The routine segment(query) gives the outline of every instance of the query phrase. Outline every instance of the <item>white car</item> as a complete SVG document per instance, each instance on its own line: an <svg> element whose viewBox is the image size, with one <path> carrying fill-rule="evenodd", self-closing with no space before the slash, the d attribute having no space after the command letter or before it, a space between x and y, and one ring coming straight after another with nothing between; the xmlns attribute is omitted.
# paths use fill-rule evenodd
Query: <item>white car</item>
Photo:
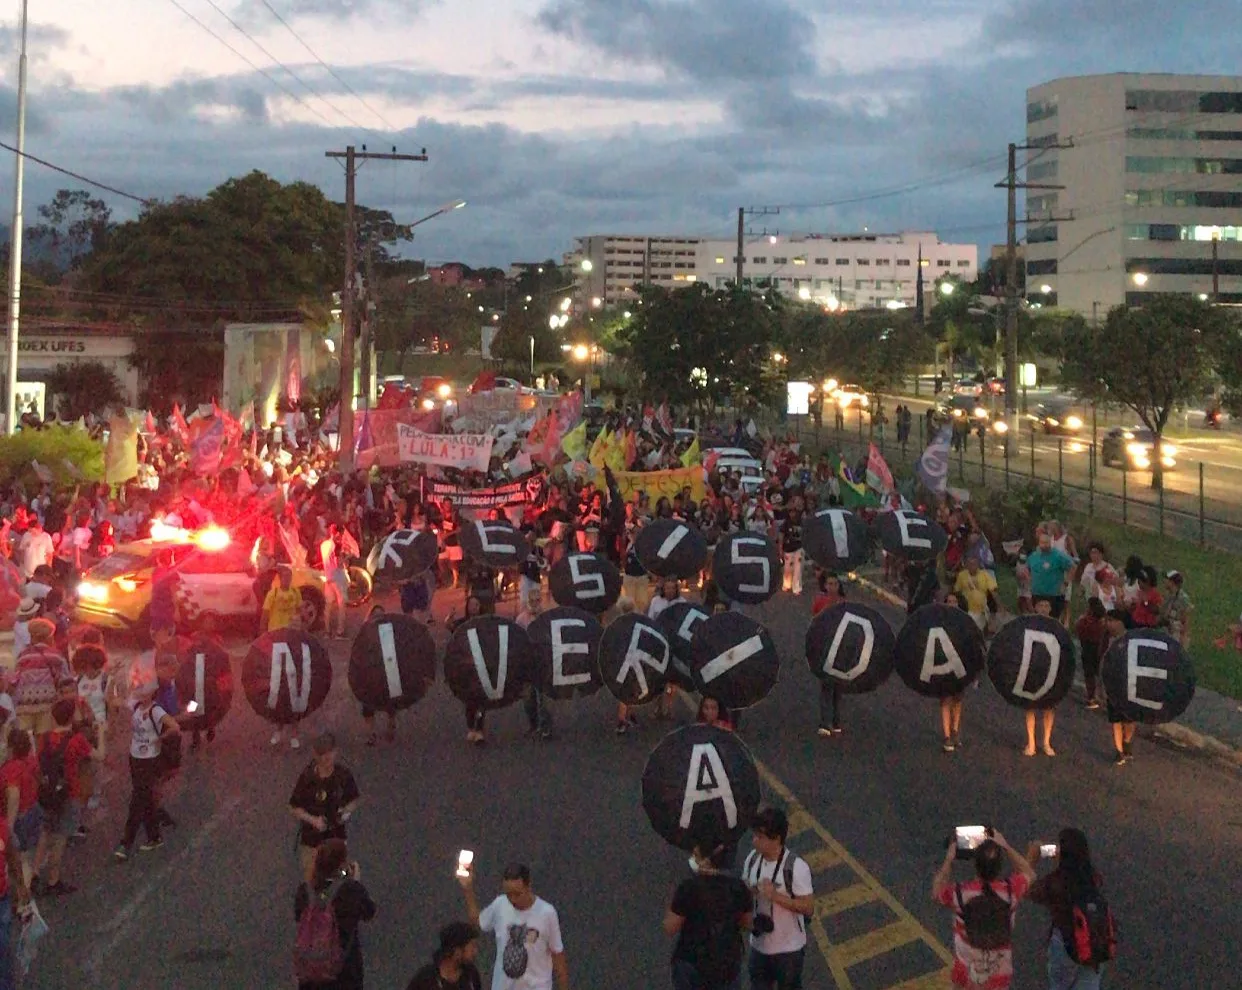
<svg viewBox="0 0 1242 990"><path fill-rule="evenodd" d="M833 394L833 398L842 409L847 409L856 404L865 409L869 407L869 397L859 385L848 384L840 387Z"/></svg>
<svg viewBox="0 0 1242 990"><path fill-rule="evenodd" d="M764 482L763 464L743 448L713 448L704 452L704 461L715 455L714 469L721 474L740 474L740 487L750 495L761 488Z"/></svg>

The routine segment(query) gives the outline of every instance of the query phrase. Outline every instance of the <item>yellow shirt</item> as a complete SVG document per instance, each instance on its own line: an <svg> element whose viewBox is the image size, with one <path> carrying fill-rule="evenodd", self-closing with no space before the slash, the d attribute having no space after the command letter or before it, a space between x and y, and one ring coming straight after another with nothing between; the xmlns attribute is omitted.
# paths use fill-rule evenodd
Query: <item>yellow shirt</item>
<svg viewBox="0 0 1242 990"><path fill-rule="evenodd" d="M272 631L291 626L299 615L302 603L302 598L299 590L292 587L286 590L278 584L274 584L269 591L263 603L263 612L268 615L267 630Z"/></svg>
<svg viewBox="0 0 1242 990"><path fill-rule="evenodd" d="M964 598L968 613L985 614L987 610L987 597L989 592L996 593L997 585L995 580L990 573L981 569L973 575L967 570L963 569L958 575L955 584L955 591Z"/></svg>

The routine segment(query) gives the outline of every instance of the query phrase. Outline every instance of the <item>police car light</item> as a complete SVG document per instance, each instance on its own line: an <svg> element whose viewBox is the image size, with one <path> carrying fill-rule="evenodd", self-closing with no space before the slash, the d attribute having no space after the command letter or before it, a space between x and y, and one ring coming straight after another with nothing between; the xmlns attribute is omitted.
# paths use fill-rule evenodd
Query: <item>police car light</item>
<svg viewBox="0 0 1242 990"><path fill-rule="evenodd" d="M154 519L151 524L151 539L155 541L168 542L186 542L189 538L188 532L180 527L169 525L161 519Z"/></svg>

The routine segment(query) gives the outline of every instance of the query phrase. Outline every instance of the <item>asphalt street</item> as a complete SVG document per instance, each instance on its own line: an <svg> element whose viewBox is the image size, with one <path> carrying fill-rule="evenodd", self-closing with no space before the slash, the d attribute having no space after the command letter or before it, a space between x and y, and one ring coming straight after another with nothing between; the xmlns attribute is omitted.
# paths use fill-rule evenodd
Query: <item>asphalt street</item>
<svg viewBox="0 0 1242 990"><path fill-rule="evenodd" d="M1140 739L1133 764L1114 768L1107 723L1072 696L1060 709L1054 740L1059 756L1024 759L1022 718L985 685L967 695L961 752L940 752L935 703L911 694L895 676L873 695L847 701L844 736L824 740L815 735L817 687L802 656L810 598L784 595L753 612L773 631L785 662L774 694L745 716L740 734L762 765L766 797L794 812L791 845L812 863L819 899L806 975L806 987L869 990L943 987L949 914L929 902L930 881L952 826L984 822L1000 827L1015 845L1047 840L1068 823L1086 829L1121 928L1121 955L1106 985L1131 990L1184 990L1236 986L1242 916L1242 818L1238 774L1196 755ZM685 856L665 845L650 828L640 807L640 777L647 752L672 725L643 714L640 730L618 738L608 696L553 704L558 739L529 740L520 706L489 717L489 743L469 748L461 708L441 682L400 721L397 742L366 750L360 718L345 679L347 643L332 644L336 675L328 702L304 731L336 730L343 760L357 775L365 801L351 824L351 850L380 911L363 935L368 987L400 989L433 949L437 928L464 912L452 871L458 848L474 849L481 900L498 893L500 867L513 859L530 863L538 892L559 908L574 987L608 990L667 987L669 942L659 929L665 904L686 870ZM285 808L290 787L310 754L268 746L269 729L238 694L214 744L192 754L167 804L179 823L162 848L117 866L110 859L128 798L128 779L116 759L109 800L85 844L70 849L65 874L81 891L42 905L51 928L27 987L97 990L276 988L291 986L292 899L297 881L293 823ZM1044 987L1041 948L1046 919L1036 907L1019 911L1015 989Z"/></svg>

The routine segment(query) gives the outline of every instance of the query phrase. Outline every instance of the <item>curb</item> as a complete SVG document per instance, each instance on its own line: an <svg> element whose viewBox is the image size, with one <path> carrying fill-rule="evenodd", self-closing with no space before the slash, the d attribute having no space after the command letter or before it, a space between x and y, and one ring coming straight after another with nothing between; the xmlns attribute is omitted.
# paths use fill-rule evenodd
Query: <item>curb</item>
<svg viewBox="0 0 1242 990"><path fill-rule="evenodd" d="M1165 739L1181 748L1202 752L1236 767L1242 768L1242 749L1208 735L1200 733L1178 722L1170 722L1153 727L1142 726L1143 733L1158 739ZM906 600L867 578L853 573L851 580L870 594L893 606L904 610L907 606ZM1081 675L1076 675L1075 683L1082 687Z"/></svg>

